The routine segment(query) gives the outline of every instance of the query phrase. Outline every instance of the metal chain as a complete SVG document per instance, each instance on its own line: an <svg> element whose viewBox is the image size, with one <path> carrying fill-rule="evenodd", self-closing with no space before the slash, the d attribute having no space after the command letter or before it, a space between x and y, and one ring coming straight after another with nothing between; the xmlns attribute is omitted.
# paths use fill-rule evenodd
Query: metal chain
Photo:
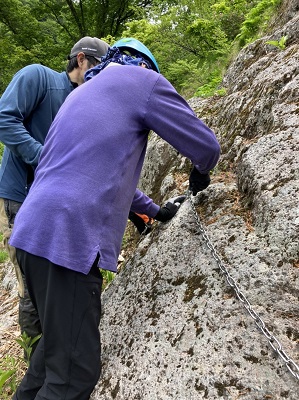
<svg viewBox="0 0 299 400"><path fill-rule="evenodd" d="M243 305L251 317L254 319L255 323L261 332L264 334L273 350L279 355L285 364L292 375L299 381L299 367L292 358L287 355L278 339L268 330L264 322L260 316L253 309L250 303L238 286L236 282L232 276L231 276L226 267L221 260L217 252L207 234L200 220L191 196L191 194L188 190L187 196L194 214L198 228L207 246L211 251L213 257L216 261L218 266L222 272L224 274L228 284L232 287L236 295Z"/></svg>

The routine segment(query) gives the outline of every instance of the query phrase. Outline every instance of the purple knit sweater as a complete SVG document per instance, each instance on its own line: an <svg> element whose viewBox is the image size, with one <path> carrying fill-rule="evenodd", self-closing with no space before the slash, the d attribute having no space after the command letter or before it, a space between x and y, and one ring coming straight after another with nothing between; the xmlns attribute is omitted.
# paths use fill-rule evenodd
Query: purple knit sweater
<svg viewBox="0 0 299 400"><path fill-rule="evenodd" d="M201 173L205 173L212 169L218 161L220 149L215 135L201 120L196 117L186 102L163 76L153 71L133 66L119 66L106 68L98 75L72 92L61 107L49 131L31 190L17 215L10 244L35 255L43 257L58 265L87 274L99 252L100 256L99 268L116 271L118 257L130 207L136 212L145 213L151 217L155 216L159 208L151 200L136 189L145 154L149 129L154 131L195 164Z"/></svg>

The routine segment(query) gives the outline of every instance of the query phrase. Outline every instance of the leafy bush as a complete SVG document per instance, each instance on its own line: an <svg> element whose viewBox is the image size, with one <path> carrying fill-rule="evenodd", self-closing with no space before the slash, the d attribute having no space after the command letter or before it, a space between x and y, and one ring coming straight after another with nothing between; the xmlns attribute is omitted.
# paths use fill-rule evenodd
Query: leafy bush
<svg viewBox="0 0 299 400"><path fill-rule="evenodd" d="M42 335L40 334L34 337L30 337L26 332L23 332L20 337L21 338L16 339L16 342L23 348L25 357L25 360L29 366L29 364L31 355L33 349L33 345L40 339Z"/></svg>
<svg viewBox="0 0 299 400"><path fill-rule="evenodd" d="M184 88L190 90L188 91L194 93L198 85L201 80L200 68L196 60L190 60L192 61L178 59L178 60L169 64L168 68L164 75L176 88L179 92L184 92Z"/></svg>
<svg viewBox="0 0 299 400"><path fill-rule="evenodd" d="M8 258L9 257L7 252L3 250L4 251L0 250L0 263L1 263L5 262Z"/></svg>
<svg viewBox="0 0 299 400"><path fill-rule="evenodd" d="M274 41L276 40L271 41L267 41L266 43L274 46L280 49L280 50L284 50L286 46L286 41L287 43L288 36L286 35L287 36L282 36L279 41Z"/></svg>
<svg viewBox="0 0 299 400"><path fill-rule="evenodd" d="M1 141L0 144L0 162L1 162L3 154L4 149L4 145Z"/></svg>
<svg viewBox="0 0 299 400"><path fill-rule="evenodd" d="M105 289L114 278L115 277L115 273L112 272L107 270L101 270L101 273L103 277L103 290Z"/></svg>
<svg viewBox="0 0 299 400"><path fill-rule="evenodd" d="M1 400L7 400L11 399L12 395L15 391L17 386L17 371L19 367L19 364L14 357L6 355L5 357L1 358L0 363L0 396Z"/></svg>
<svg viewBox="0 0 299 400"><path fill-rule="evenodd" d="M222 75L219 70L214 70L210 75L207 83L197 88L196 93L195 91L195 96L202 97L209 97L215 95L224 95L227 93L226 92L225 88L219 88L220 83L221 85L222 79Z"/></svg>
<svg viewBox="0 0 299 400"><path fill-rule="evenodd" d="M274 13L277 7L281 2L281 0L261 0L249 11L244 21L241 26L240 32L237 36L237 38L241 47L255 40L260 32L266 27L268 22L270 18Z"/></svg>

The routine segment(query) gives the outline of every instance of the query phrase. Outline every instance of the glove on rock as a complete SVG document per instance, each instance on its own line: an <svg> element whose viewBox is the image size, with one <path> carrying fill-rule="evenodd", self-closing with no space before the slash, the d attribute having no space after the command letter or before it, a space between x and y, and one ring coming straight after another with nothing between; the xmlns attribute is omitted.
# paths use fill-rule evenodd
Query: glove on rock
<svg viewBox="0 0 299 400"><path fill-rule="evenodd" d="M169 220L174 217L174 216L177 212L182 202L185 200L186 196L178 196L180 197L170 199L164 206L160 208L160 209L155 217L155 219L161 222L165 222Z"/></svg>
<svg viewBox="0 0 299 400"><path fill-rule="evenodd" d="M210 177L209 173L205 174L201 174L194 166L189 177L189 190L193 193L191 194L195 195L200 191L201 191L205 189L209 186L210 182Z"/></svg>

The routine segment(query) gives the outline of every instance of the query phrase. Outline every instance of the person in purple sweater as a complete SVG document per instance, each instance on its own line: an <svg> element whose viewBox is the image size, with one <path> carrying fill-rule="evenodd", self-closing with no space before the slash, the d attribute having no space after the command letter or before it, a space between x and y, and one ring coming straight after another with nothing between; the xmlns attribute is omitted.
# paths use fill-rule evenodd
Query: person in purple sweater
<svg viewBox="0 0 299 400"><path fill-rule="evenodd" d="M100 322L102 277L99 268L116 272L121 243L129 212L143 213L160 221L166 221L175 215L178 207L172 203L160 208L148 197L136 189L145 155L149 131L152 130L191 160L194 165L189 178L189 188L194 195L210 184L209 172L218 162L220 148L215 135L194 113L187 103L160 73L155 58L143 44L132 38L119 40L108 52L102 63L86 72L86 83L79 87L68 96L55 118L48 133L32 187L17 215L10 243L17 248L18 262L24 273L31 298L38 311L42 326L43 335L31 360L30 366L14 396L13 400L87 400L100 376L100 335L98 327Z"/></svg>

